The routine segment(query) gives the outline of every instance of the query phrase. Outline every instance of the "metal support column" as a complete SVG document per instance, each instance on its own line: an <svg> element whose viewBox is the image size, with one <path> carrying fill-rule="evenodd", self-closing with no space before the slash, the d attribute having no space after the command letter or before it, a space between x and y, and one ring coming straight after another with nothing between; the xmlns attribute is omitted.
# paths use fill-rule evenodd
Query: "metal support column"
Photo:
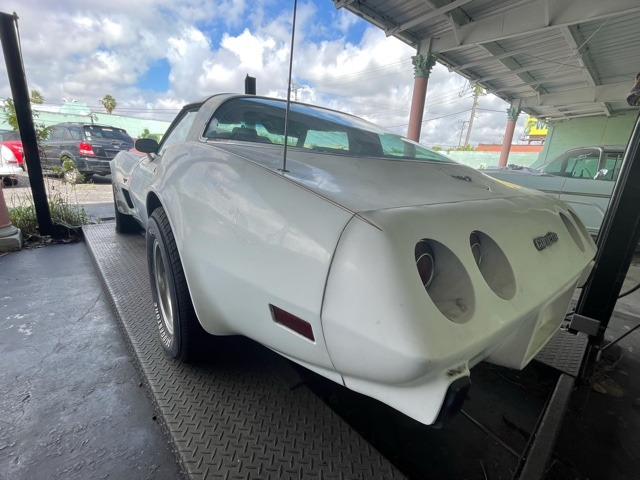
<svg viewBox="0 0 640 480"><path fill-rule="evenodd" d="M24 157L27 167L39 229L41 235L53 235L57 229L53 227L50 214L43 177L30 102L28 87L17 34L17 15L0 12L0 38L4 55L21 138L24 152Z"/></svg>

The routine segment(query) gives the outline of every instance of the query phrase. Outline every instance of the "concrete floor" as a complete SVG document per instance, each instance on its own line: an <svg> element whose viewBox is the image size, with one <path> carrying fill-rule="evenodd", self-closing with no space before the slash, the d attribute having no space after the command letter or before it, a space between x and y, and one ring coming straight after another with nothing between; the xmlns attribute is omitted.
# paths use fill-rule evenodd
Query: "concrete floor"
<svg viewBox="0 0 640 480"><path fill-rule="evenodd" d="M167 441L156 420L150 403L113 316L85 244L56 245L8 254L0 258L0 426L0 479L179 479L183 477Z"/></svg>

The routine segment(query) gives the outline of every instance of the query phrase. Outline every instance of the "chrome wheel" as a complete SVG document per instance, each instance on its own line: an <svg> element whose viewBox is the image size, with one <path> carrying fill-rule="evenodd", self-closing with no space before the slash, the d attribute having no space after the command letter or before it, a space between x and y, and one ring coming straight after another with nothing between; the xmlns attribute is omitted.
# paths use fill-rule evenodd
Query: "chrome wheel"
<svg viewBox="0 0 640 480"><path fill-rule="evenodd" d="M166 331L169 335L173 335L174 331L173 314L173 306L169 289L169 281L162 254L161 247L156 239L153 246L154 279L158 298L158 302L163 324Z"/></svg>

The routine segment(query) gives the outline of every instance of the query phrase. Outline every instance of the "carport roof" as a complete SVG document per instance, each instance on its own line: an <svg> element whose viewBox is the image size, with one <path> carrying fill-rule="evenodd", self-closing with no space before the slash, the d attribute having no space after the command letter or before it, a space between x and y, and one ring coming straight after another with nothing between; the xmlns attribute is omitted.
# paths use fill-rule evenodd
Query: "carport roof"
<svg viewBox="0 0 640 480"><path fill-rule="evenodd" d="M585 116L606 115L629 109L625 99L640 68L640 1L634 0L333 0L336 8L345 8L415 48L421 53L434 53L442 64L517 107L538 118L556 119Z"/></svg>

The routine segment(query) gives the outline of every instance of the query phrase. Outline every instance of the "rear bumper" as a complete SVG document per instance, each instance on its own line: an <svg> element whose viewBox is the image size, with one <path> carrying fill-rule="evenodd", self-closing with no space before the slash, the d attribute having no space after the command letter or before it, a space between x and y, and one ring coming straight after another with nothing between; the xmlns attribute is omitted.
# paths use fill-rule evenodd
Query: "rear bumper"
<svg viewBox="0 0 640 480"><path fill-rule="evenodd" d="M77 157L75 161L79 172L83 174L92 174L105 175L110 174L110 160L112 160L108 158L84 157Z"/></svg>
<svg viewBox="0 0 640 480"><path fill-rule="evenodd" d="M10 164L0 164L0 177L11 176L15 175L19 173L23 172L23 170L21 166Z"/></svg>

